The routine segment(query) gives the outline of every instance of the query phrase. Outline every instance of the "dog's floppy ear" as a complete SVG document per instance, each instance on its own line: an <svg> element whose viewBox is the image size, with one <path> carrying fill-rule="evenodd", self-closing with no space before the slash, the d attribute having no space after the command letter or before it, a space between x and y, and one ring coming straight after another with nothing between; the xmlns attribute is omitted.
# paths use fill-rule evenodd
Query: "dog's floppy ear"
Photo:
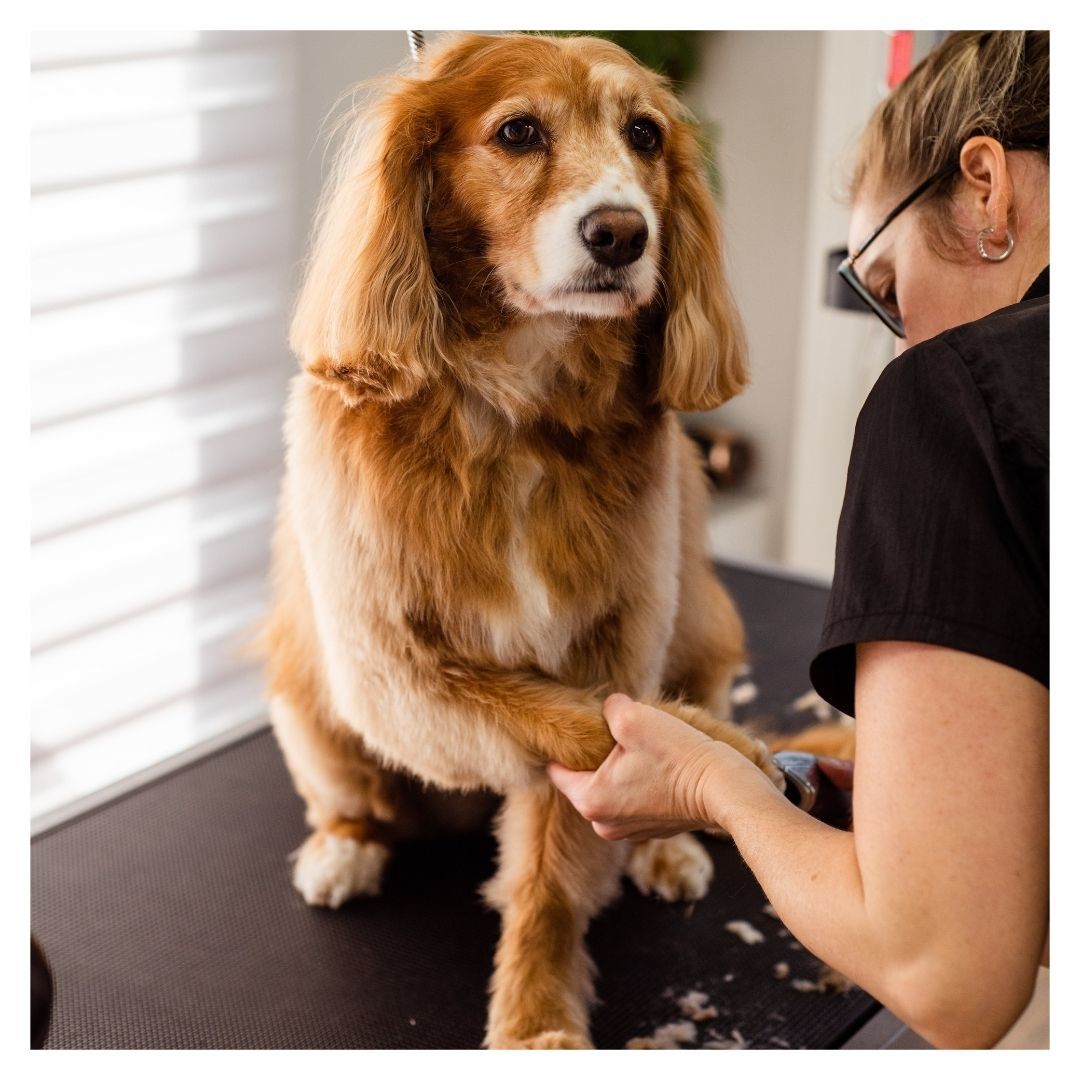
<svg viewBox="0 0 1080 1080"><path fill-rule="evenodd" d="M692 127L682 119L673 125L666 152L671 169L671 192L663 231L665 248L664 295L666 314L658 379L658 398L663 405L683 411L701 411L716 407L739 392L747 382L745 335L730 291L723 262L719 216L703 177L702 156Z"/></svg>
<svg viewBox="0 0 1080 1080"><path fill-rule="evenodd" d="M424 217L431 186L429 150L440 135L423 79L399 79L391 92L359 120L342 150L320 206L312 251L292 321L290 342L306 371L339 390L350 405L367 399L402 400L414 395L438 369L443 316L424 238Z"/></svg>

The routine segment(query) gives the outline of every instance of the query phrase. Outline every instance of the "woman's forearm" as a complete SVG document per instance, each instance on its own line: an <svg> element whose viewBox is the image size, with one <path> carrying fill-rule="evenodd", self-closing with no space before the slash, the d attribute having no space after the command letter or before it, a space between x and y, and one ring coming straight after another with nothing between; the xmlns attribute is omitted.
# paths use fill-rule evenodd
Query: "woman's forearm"
<svg viewBox="0 0 1080 1080"><path fill-rule="evenodd" d="M874 932L866 907L853 835L818 822L777 793L754 783L745 796L734 801L718 777L715 789L717 807L713 817L724 824L782 921L809 950L888 1004L888 988L879 985L883 962L881 937Z"/></svg>
<svg viewBox="0 0 1080 1080"><path fill-rule="evenodd" d="M716 777L705 797L706 806L716 806L710 817L724 825L785 926L816 956L849 977L932 1043L941 1046L991 1046L1001 1037L1030 995L1030 989L990 986L972 994L965 955L966 943L942 941L935 920L911 919L910 888L902 859L895 861L893 878L884 881L878 864L874 881L864 882L854 834L830 827L799 810L775 790L752 781L733 799L729 775Z"/></svg>

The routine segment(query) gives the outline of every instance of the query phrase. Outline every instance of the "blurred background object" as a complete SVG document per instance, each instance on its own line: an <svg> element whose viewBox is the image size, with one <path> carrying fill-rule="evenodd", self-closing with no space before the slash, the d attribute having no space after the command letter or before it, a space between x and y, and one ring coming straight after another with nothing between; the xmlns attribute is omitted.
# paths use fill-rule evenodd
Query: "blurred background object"
<svg viewBox="0 0 1080 1080"><path fill-rule="evenodd" d="M754 455L751 442L735 431L710 425L701 425L688 423L685 428L702 453L706 475L712 492L727 491L741 487L747 483L752 471Z"/></svg>
<svg viewBox="0 0 1080 1080"><path fill-rule="evenodd" d="M605 38L625 49L638 59L641 63L671 79L676 89L681 90L683 86L697 75L701 66L702 50L706 36L704 32L692 30L590 30L586 31L558 31L554 33L576 35L587 34Z"/></svg>
<svg viewBox="0 0 1080 1080"><path fill-rule="evenodd" d="M32 1049L42 1049L48 1034L54 992L52 975L44 954L36 939L32 934L31 939L30 983L30 1041Z"/></svg>

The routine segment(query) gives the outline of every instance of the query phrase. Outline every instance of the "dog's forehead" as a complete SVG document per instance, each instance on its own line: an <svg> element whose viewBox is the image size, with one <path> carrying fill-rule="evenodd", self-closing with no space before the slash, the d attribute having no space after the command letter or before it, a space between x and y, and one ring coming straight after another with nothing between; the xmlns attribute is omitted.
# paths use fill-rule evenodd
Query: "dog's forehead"
<svg viewBox="0 0 1080 1080"><path fill-rule="evenodd" d="M486 116L505 104L508 111L529 111L526 106L551 118L597 120L623 114L637 106L659 111L655 79L619 48L607 42L586 38L553 39L549 38L524 39L516 38L498 42L472 57L451 75L450 82L459 80L464 93L455 96L451 88L451 105L466 116Z"/></svg>

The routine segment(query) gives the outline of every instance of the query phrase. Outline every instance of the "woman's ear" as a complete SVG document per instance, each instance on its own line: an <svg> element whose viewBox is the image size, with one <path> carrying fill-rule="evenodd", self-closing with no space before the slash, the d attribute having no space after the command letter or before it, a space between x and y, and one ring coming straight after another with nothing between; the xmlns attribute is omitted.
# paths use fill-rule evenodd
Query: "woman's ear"
<svg viewBox="0 0 1080 1080"><path fill-rule="evenodd" d="M741 391L747 381L745 340L742 325L729 288L723 261L719 216L703 177L701 153L691 126L681 121L673 127L666 151L671 170L671 192L663 230L665 251L663 288L666 314L658 379L658 398L665 406L684 411L700 411L715 408Z"/></svg>
<svg viewBox="0 0 1080 1080"><path fill-rule="evenodd" d="M340 391L350 406L367 399L400 400L413 396L435 373L441 357L442 314L424 237L425 208L432 184L428 151L439 135L423 80L401 80L396 88L361 119L341 153L318 214L312 251L292 322L289 341L306 371Z"/></svg>
<svg viewBox="0 0 1080 1080"><path fill-rule="evenodd" d="M981 135L969 138L961 148L959 162L964 185L964 201L973 213L977 228L990 227L990 237L1004 240L1014 197L1013 182L1009 171L1005 149L997 139Z"/></svg>

